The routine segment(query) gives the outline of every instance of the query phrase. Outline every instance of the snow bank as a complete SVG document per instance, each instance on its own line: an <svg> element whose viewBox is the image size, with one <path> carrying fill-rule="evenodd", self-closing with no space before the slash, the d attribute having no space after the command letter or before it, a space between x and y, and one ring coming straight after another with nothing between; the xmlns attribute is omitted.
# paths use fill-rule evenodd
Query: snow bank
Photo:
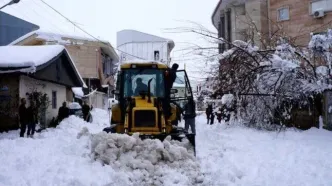
<svg viewBox="0 0 332 186"><path fill-rule="evenodd" d="M131 136L120 134L108 134L104 132L91 136L91 148L92 158L105 164L109 165L116 170L128 172L134 185L193 185L203 181L202 175L200 175L200 168L193 155L192 148L188 141L184 142L173 141L167 138L163 141L149 139L141 140L137 134Z"/></svg>
<svg viewBox="0 0 332 186"><path fill-rule="evenodd" d="M267 186L291 186L308 186L317 185L328 186L332 185L332 162L330 156L332 153L332 148L325 148L332 146L332 133L328 131L314 128L307 131L302 131L291 129L281 133L273 132L260 131L243 127L240 124L236 126L229 126L224 124L206 125L206 118L203 116L197 118L197 136L196 140L197 144L197 158L199 159L202 171L205 176L204 183L211 186L230 185Z"/></svg>

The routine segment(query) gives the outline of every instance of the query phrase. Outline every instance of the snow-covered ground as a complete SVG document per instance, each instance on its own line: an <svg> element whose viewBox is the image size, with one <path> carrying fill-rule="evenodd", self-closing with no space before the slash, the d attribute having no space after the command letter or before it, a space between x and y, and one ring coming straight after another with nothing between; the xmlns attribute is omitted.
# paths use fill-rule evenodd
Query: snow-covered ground
<svg viewBox="0 0 332 186"><path fill-rule="evenodd" d="M251 186L296 185L302 186L311 185L332 185L332 133L324 130L314 129L307 131L299 131L291 130L280 133L258 131L237 126L227 126L223 124L207 125L204 116L199 116L196 121L197 131L197 155L196 159L191 156L183 145L175 142L142 141L136 138L122 135L106 135L99 132L108 124L108 113L101 110L93 110L93 123L86 123L75 117L71 117L63 121L58 127L36 135L34 139L18 138L18 131L0 134L0 186L38 185L75 185L79 186L88 185L126 186L131 185L202 185L206 186L239 185Z"/></svg>

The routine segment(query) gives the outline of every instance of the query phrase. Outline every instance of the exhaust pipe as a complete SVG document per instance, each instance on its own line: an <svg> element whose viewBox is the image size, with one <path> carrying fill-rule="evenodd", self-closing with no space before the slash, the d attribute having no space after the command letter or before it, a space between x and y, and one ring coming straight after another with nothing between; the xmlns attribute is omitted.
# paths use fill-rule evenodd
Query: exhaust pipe
<svg viewBox="0 0 332 186"><path fill-rule="evenodd" d="M150 94L151 86L151 82L153 79L152 77L148 82L148 90L147 94L148 98L148 103L151 103L151 92Z"/></svg>

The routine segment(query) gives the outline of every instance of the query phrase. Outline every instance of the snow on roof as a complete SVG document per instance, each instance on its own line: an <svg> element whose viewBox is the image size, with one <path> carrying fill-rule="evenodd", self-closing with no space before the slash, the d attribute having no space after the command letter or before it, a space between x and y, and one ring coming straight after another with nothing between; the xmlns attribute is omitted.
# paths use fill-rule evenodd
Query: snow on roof
<svg viewBox="0 0 332 186"><path fill-rule="evenodd" d="M54 33L46 31L38 30L29 33L17 39L9 44L10 45L15 45L32 36L35 35L37 39L41 39L46 41L49 42L55 42L56 44L65 45L75 44L76 45L80 45L84 44L84 41L89 41L102 43L104 45L100 47L105 50L104 51L104 52L113 57L115 61L119 61L119 58L114 48L108 41L100 39L96 39L91 37L87 37L75 35L71 35L63 33ZM75 40L81 40L79 41L74 41L76 42L71 41L74 39Z"/></svg>
<svg viewBox="0 0 332 186"><path fill-rule="evenodd" d="M133 64L131 63L136 64L144 64L149 63L160 64L168 66L166 64L161 62L148 60L134 59L136 60L133 60L123 61L122 64Z"/></svg>
<svg viewBox="0 0 332 186"><path fill-rule="evenodd" d="M36 68L48 62L55 57L65 50L68 55L76 73L83 84L83 87L87 87L84 82L74 62L65 47L61 45L43 45L39 46L0 46L0 68L18 68L12 70L0 71L0 73L8 73L17 72L32 73L36 72Z"/></svg>
<svg viewBox="0 0 332 186"><path fill-rule="evenodd" d="M71 35L64 33L54 33L45 31L38 29L40 30L33 31L17 39L9 44L10 45L14 45L30 37L35 34L36 36L37 34L37 38L42 39L48 41L56 41L60 44L70 44L70 41L64 39L64 38L68 38L73 39L86 41L101 41L105 43L109 43L108 41L99 39L97 40L95 38L89 37L79 36L75 35Z"/></svg>
<svg viewBox="0 0 332 186"><path fill-rule="evenodd" d="M167 42L170 46L171 50L173 49L175 45L173 40L165 38L142 32L135 30L134 30L127 29L117 32L117 47L118 47L127 43L134 43L139 42L137 43L146 42Z"/></svg>
<svg viewBox="0 0 332 186"><path fill-rule="evenodd" d="M84 97L84 93L83 92L82 87L73 87L72 90L76 97L80 98Z"/></svg>
<svg viewBox="0 0 332 186"><path fill-rule="evenodd" d="M48 62L53 58L60 54L65 48L63 46L59 45L50 45L46 46L0 46L0 67L5 68L22 68L18 71L24 72L33 73L36 71L36 67L37 67L44 64Z"/></svg>

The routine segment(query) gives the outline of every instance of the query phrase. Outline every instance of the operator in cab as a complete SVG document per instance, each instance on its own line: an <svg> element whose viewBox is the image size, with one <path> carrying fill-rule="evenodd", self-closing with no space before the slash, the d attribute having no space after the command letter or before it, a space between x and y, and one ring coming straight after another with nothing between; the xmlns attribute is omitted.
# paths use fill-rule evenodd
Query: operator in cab
<svg viewBox="0 0 332 186"><path fill-rule="evenodd" d="M136 83L136 87L134 95L138 95L141 94L139 93L143 91L147 92L148 91L148 87L147 85L143 83L141 78L137 78Z"/></svg>

